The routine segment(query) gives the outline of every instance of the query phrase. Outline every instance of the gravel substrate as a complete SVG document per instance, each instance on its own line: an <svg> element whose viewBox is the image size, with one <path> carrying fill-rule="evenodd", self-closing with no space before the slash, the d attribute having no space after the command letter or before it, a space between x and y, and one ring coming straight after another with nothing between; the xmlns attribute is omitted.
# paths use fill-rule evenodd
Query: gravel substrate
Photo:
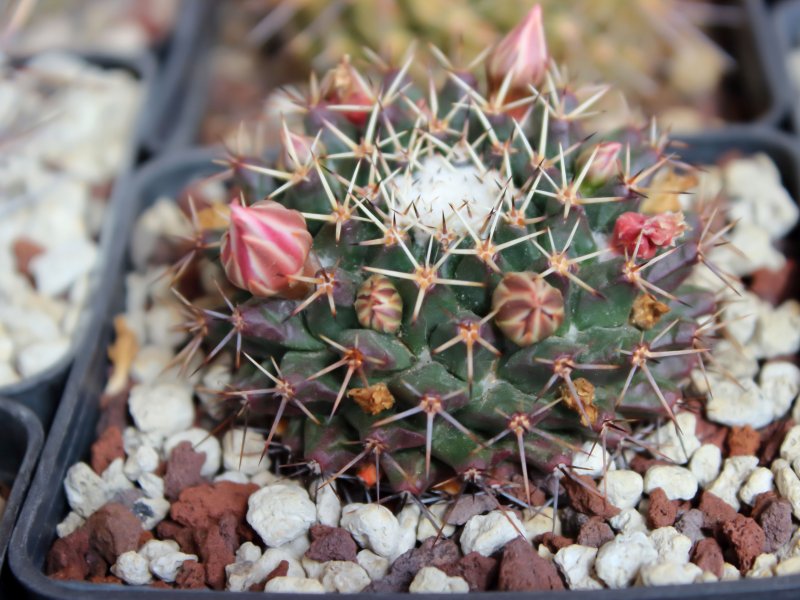
<svg viewBox="0 0 800 600"><path fill-rule="evenodd" d="M47 369L67 353L82 310L87 301L89 276L98 258L97 241L113 179L125 163L140 98L140 83L130 74L120 70L102 69L69 54L43 54L18 67L0 64L5 76L0 84L0 121L5 152L0 160L0 370L0 387L14 384Z"/></svg>
<svg viewBox="0 0 800 600"><path fill-rule="evenodd" d="M318 474L285 478L280 449L261 460L264 430L234 426L210 434L219 407L210 391L225 389L231 365L219 359L185 379L170 364L184 339L170 327L183 321L180 304L156 265L160 235L188 233L178 205L168 200L156 203L138 222L133 249L137 271L128 275L128 312L116 318L117 339L111 351L115 367L101 402L104 408L90 457L70 468L64 485L71 511L63 520L47 560L47 572L54 578L164 587L305 592L408 591L415 593L617 588L778 576L800 572L800 372L795 361L800 342L800 303L784 295L794 267L774 244L797 223L798 212L768 158L735 159L700 176L699 193L680 200L695 203L724 187L730 216L741 219L729 235L747 253L744 258L724 246L716 251L716 263L749 281L726 288L700 268L692 278L696 284L718 290L724 303L722 337L706 366L707 376L695 371L675 423L654 424L636 431L637 444L623 444L610 456L598 444L586 443L570 467L537 479L528 510L508 503L500 484L454 497L443 492L423 499L397 498L385 505L357 501L357 481L339 481L326 485ZM199 279L207 287L221 275L212 273Z"/></svg>

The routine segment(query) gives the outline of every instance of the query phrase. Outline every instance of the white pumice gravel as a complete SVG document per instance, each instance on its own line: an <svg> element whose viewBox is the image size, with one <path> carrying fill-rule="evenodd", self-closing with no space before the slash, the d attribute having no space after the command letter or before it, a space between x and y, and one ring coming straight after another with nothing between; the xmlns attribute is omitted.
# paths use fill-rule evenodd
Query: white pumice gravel
<svg viewBox="0 0 800 600"><path fill-rule="evenodd" d="M56 529L58 537L61 538L65 537L73 532L85 523L85 519L75 511L70 511L66 517L57 525Z"/></svg>
<svg viewBox="0 0 800 600"><path fill-rule="evenodd" d="M774 576L773 569L777 565L778 559L774 554L764 553L757 556L752 567L745 574L745 578L768 578Z"/></svg>
<svg viewBox="0 0 800 600"><path fill-rule="evenodd" d="M265 586L265 592L278 593L325 593L325 589L321 583L317 580L303 577L281 576L271 579Z"/></svg>
<svg viewBox="0 0 800 600"><path fill-rule="evenodd" d="M400 527L397 517L383 505L354 503L343 506L340 526L349 532L360 546L368 549L385 558L393 558L397 547L400 534Z"/></svg>
<svg viewBox="0 0 800 600"><path fill-rule="evenodd" d="M706 489L726 502L738 511L740 507L740 502L738 496L739 490L750 475L758 466L758 458L754 456L736 456L725 459L722 470L719 475Z"/></svg>
<svg viewBox="0 0 800 600"><path fill-rule="evenodd" d="M772 361L765 364L762 368L759 375L759 385L763 393L773 404L773 413L774 420L783 417L789 410L800 392L800 368L788 361Z"/></svg>
<svg viewBox="0 0 800 600"><path fill-rule="evenodd" d="M693 498L697 492L698 484L696 479L690 470L683 467L670 465L657 465L649 468L644 477L644 492L648 494L657 488L662 488L666 495L671 500L688 500Z"/></svg>
<svg viewBox="0 0 800 600"><path fill-rule="evenodd" d="M702 577L703 573L702 569L693 563L681 563L662 562L655 564L644 565L639 572L638 584L649 587L656 586L690 584L696 582Z"/></svg>
<svg viewBox="0 0 800 600"><path fill-rule="evenodd" d="M711 385L711 394L706 403L706 412L710 421L730 426L743 426L748 425L757 429L765 426L772 422L775 412L772 402L764 394L753 379L740 379L736 381L732 381L709 374L709 381Z"/></svg>
<svg viewBox="0 0 800 600"><path fill-rule="evenodd" d="M800 425L795 425L788 431L780 448L780 457L789 462L791 462L800 456Z"/></svg>
<svg viewBox="0 0 800 600"><path fill-rule="evenodd" d="M136 481L146 496L150 498L164 498L164 483L163 478L153 473L143 473Z"/></svg>
<svg viewBox="0 0 800 600"><path fill-rule="evenodd" d="M264 450L265 440L263 435L251 429L246 430L239 428L235 428L227 431L224 435L222 441L222 457L223 467L229 471L240 471L250 477L260 472L269 470L271 464L268 456L262 456Z"/></svg>
<svg viewBox="0 0 800 600"><path fill-rule="evenodd" d="M320 580L323 586L327 592L348 593L357 593L363 590L371 581L369 576L365 570L358 564L350 561L330 561L325 563Z"/></svg>
<svg viewBox="0 0 800 600"><path fill-rule="evenodd" d="M485 556L490 556L509 542L525 532L524 526L516 515L509 511L496 510L484 515L477 515L470 518L464 526L460 540L462 552L468 554L473 551Z"/></svg>
<svg viewBox="0 0 800 600"><path fill-rule="evenodd" d="M692 540L680 533L671 526L654 529L650 534L650 538L658 554L658 561L676 564L682 564L689 562L689 554L692 547Z"/></svg>
<svg viewBox="0 0 800 600"><path fill-rule="evenodd" d="M686 464L694 453L702 444L695 435L696 419L691 412L680 412L675 417L678 427L671 421L658 429L645 440L655 448L670 461L680 465Z"/></svg>
<svg viewBox="0 0 800 600"><path fill-rule="evenodd" d="M132 387L128 402L130 413L138 429L146 433L158 433L165 437L190 428L194 420L195 414L194 404L192 398L192 387L184 382L174 381L163 381L149 384L139 384Z"/></svg>
<svg viewBox="0 0 800 600"><path fill-rule="evenodd" d="M448 509L448 503L444 502L438 502L427 506L428 512L424 514L419 514L419 508L417 511L416 524L417 522L415 540L421 542L428 538L437 536L441 533L442 537L446 538L452 536L455 531L454 525L445 524L442 527L444 517Z"/></svg>
<svg viewBox="0 0 800 600"><path fill-rule="evenodd" d="M381 579L387 574L390 564L389 560L376 554L369 550L364 549L357 553L357 562L367 573L372 581L377 581Z"/></svg>
<svg viewBox="0 0 800 600"><path fill-rule="evenodd" d="M64 483L64 487L68 503L73 511L85 519L105 504L108 500L105 483L102 478L93 471L89 465L80 461L69 468Z"/></svg>
<svg viewBox="0 0 800 600"><path fill-rule="evenodd" d="M722 461L722 453L719 447L713 444L703 444L694 452L689 463L689 468L701 487L705 488L717 478L720 472Z"/></svg>
<svg viewBox="0 0 800 600"><path fill-rule="evenodd" d="M619 514L614 516L609 519L609 523L614 530L622 534L627 535L638 532L647 533L648 529L643 515L635 508L632 507L621 510Z"/></svg>
<svg viewBox="0 0 800 600"><path fill-rule="evenodd" d="M561 548L552 559L567 582L569 589L602 589L602 585L593 575L593 569L598 549L591 547L575 544Z"/></svg>
<svg viewBox="0 0 800 600"><path fill-rule="evenodd" d="M628 535L617 535L615 539L602 545L598 551L595 563L595 569L598 577L610 588L621 588L626 587L632 583L642 566L655 562L659 555L652 542L643 532L636 532Z"/></svg>
<svg viewBox="0 0 800 600"><path fill-rule="evenodd" d="M752 506L755 502L756 497L760 494L774 490L773 482L774 478L771 470L765 467L758 467L751 472L744 484L740 489L738 493L739 499L745 504Z"/></svg>
<svg viewBox="0 0 800 600"><path fill-rule="evenodd" d="M119 555L115 564L111 566L111 572L125 582L131 585L144 585L152 581L152 576L150 572L148 560L135 551L128 551Z"/></svg>
<svg viewBox="0 0 800 600"><path fill-rule="evenodd" d="M530 541L544 533L551 532L557 535L562 535L562 527L560 518L558 514L554 514L553 508L549 506L535 508L533 515L526 519L523 523L525 537ZM555 524L553 521L555 516Z"/></svg>
<svg viewBox="0 0 800 600"><path fill-rule="evenodd" d="M342 507L341 502L336 492L336 485L334 481L326 485L324 480L320 478L312 481L309 486L309 495L316 505L317 520L320 524L332 527L338 526L340 520Z"/></svg>
<svg viewBox="0 0 800 600"><path fill-rule="evenodd" d="M595 478L601 477L605 471L614 470L616 467L608 452L603 449L600 443L591 441L587 441L581 446L581 451L574 454L571 465L580 473Z"/></svg>
<svg viewBox="0 0 800 600"><path fill-rule="evenodd" d="M146 530L152 530L162 521L166 518L169 513L170 507L170 502L163 498L152 498L142 497L135 501L131 509L134 514L142 522L142 527Z"/></svg>
<svg viewBox="0 0 800 600"><path fill-rule="evenodd" d="M295 485L276 484L264 487L251 495L248 500L247 522L261 538L267 546L276 547L292 541L306 534L310 527L316 520L316 507L310 499L306 490Z"/></svg>
<svg viewBox="0 0 800 600"><path fill-rule="evenodd" d="M621 469L607 472L598 489L605 492L609 502L618 508L622 509L635 507L640 502L644 487L644 481L641 475L633 470Z"/></svg>
<svg viewBox="0 0 800 600"><path fill-rule="evenodd" d="M800 520L800 480L787 461L783 459L777 459L771 464L771 469L773 473L775 485L780 495L791 503L793 515Z"/></svg>
<svg viewBox="0 0 800 600"><path fill-rule="evenodd" d="M175 552L162 555L150 561L150 569L152 573L165 582L173 582L177 576L178 572L185 561L190 560L198 561L197 555L182 553L184 552Z"/></svg>
<svg viewBox="0 0 800 600"><path fill-rule="evenodd" d="M451 577L436 567L426 566L421 569L416 575L410 585L409 592L419 594L426 593L467 593L470 587L462 577Z"/></svg>
<svg viewBox="0 0 800 600"><path fill-rule="evenodd" d="M153 447L146 444L142 444L135 449L128 457L125 462L123 470L126 477L132 481L136 481L144 475L152 474L158 468L160 460L159 454Z"/></svg>

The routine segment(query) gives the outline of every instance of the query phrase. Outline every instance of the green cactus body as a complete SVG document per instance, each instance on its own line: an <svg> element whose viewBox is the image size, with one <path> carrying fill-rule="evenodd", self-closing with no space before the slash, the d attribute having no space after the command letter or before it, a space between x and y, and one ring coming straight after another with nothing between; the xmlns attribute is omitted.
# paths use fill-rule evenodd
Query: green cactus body
<svg viewBox="0 0 800 600"><path fill-rule="evenodd" d="M680 218L648 220L638 212L652 177L671 160L661 141L633 128L603 139L587 138L579 126L594 100L559 84L553 74L525 96L506 103L503 86L486 92L476 78L445 72L444 92L410 82L404 69L366 78L345 65L368 89L356 104L336 105L324 80L315 101L299 106L308 128L292 139L312 140L304 159L296 155L288 172L259 158L245 161L235 184L249 203L260 199L252 174L273 178L268 198L302 214L313 239L302 271L279 274L299 286L262 299L239 289L230 300L235 317L213 313L212 341L230 330L253 364L243 361L238 393L284 443L328 477L355 470L363 463L378 464L385 486L420 494L448 478L521 474L527 488L530 476L567 464L584 441L600 439L612 446L625 437L629 418L670 418L683 381L704 350L699 345L698 321L714 312L714 299L682 284L698 259L703 227L697 215L688 215L689 229ZM236 264L238 280L259 276ZM602 143L604 168L591 170ZM616 169L608 149L620 150ZM228 263L239 258L227 250Z"/></svg>

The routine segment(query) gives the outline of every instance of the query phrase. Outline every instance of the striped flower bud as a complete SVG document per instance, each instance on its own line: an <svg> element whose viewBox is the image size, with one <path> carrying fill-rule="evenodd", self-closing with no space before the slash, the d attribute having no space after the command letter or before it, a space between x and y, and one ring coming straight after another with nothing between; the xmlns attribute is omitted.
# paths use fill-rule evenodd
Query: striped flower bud
<svg viewBox="0 0 800 600"><path fill-rule="evenodd" d="M384 333L395 333L401 325L403 303L398 291L389 279L382 275L373 275L362 283L357 293L355 304L357 319L362 327L369 328Z"/></svg>
<svg viewBox="0 0 800 600"><path fill-rule="evenodd" d="M534 272L513 272L505 275L493 293L492 308L496 311L495 322L505 336L519 346L528 346L538 342L552 335L564 321L564 303L562 293Z"/></svg>
<svg viewBox="0 0 800 600"><path fill-rule="evenodd" d="M291 276L296 275L302 271L308 257L313 240L307 229L304 217L297 211L289 209L274 201L263 200L246 207L237 202L231 204L230 224L228 230L223 236L221 244L221 260L228 279L236 286L247 290L254 295L264 297L279 295L292 285Z"/></svg>
<svg viewBox="0 0 800 600"><path fill-rule="evenodd" d="M500 88L505 78L511 73L510 89L528 93L529 85L538 85L543 79L547 69L549 59L543 26L541 6L535 5L527 15L524 20L500 41L487 58L486 67L487 76L491 90L496 91Z"/></svg>

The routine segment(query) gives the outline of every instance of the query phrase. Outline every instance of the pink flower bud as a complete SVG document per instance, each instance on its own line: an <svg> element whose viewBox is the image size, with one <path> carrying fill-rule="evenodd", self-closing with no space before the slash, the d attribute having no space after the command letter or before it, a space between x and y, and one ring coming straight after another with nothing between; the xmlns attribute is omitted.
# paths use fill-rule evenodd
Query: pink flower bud
<svg viewBox="0 0 800 600"><path fill-rule="evenodd" d="M345 56L337 66L329 74L332 78L330 89L325 99L333 104L348 105L355 107L365 107L361 109L355 109L341 113L344 117L357 126L361 127L365 125L369 117L374 101L373 95L363 78L351 64L348 56Z"/></svg>
<svg viewBox="0 0 800 600"><path fill-rule="evenodd" d="M638 243L637 257L646 260L653 257L659 247L672 246L677 238L681 236L687 228L682 213L662 213L649 218L639 213L631 212L625 212L617 219L612 236L611 246L621 253L626 253L632 257Z"/></svg>
<svg viewBox="0 0 800 600"><path fill-rule="evenodd" d="M538 85L545 75L549 58L543 26L541 6L535 5L521 23L502 39L490 54L486 63L486 69L491 91L497 91L510 71L512 73L510 85L511 90L528 90L528 85Z"/></svg>
<svg viewBox="0 0 800 600"><path fill-rule="evenodd" d="M609 181L620 173L620 167L619 154L622 149L622 144L618 142L601 142L595 147L589 147L582 151L577 161L577 165L579 172L583 169L594 153L594 156L587 172L586 181L592 184L598 185Z"/></svg>
<svg viewBox="0 0 800 600"><path fill-rule="evenodd" d="M297 211L289 209L274 201L263 200L246 207L235 201L230 206L231 211L228 231L223 235L221 246L221 260L228 279L236 286L247 290L256 296L267 297L277 295L288 289L292 283L290 277L302 271L308 257L313 239L307 229L304 217Z"/></svg>

